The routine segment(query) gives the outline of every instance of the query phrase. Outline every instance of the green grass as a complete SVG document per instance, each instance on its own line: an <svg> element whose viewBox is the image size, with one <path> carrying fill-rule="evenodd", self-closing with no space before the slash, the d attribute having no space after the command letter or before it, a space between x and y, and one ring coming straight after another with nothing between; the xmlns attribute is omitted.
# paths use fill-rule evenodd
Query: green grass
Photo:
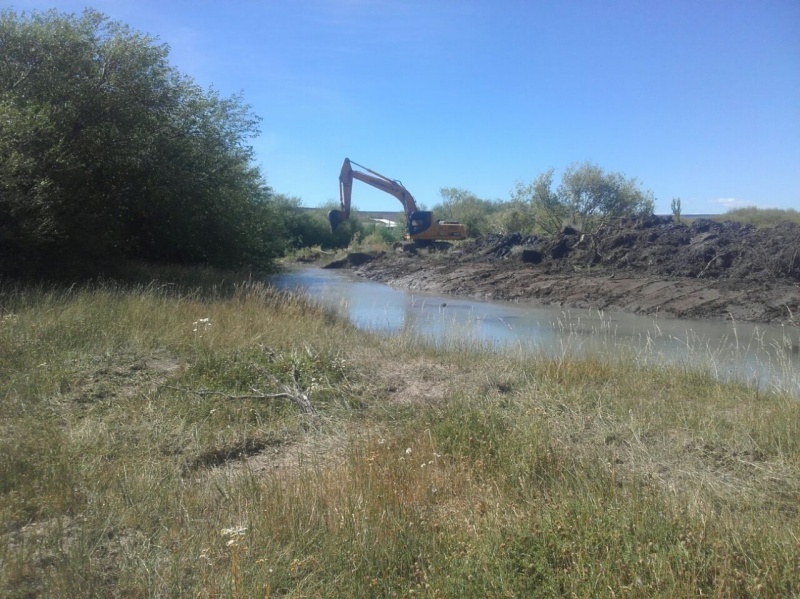
<svg viewBox="0 0 800 599"><path fill-rule="evenodd" d="M629 361L489 353L478 347L432 348L408 338L389 340L363 333L307 300L247 280L216 283L208 272L200 286L149 283L137 286L105 284L65 289L11 287L0 290L0 456L0 595L7 597L690 597L797 596L800 592L800 401L787 395L766 394L685 368L639 367ZM303 396L313 405L314 414L301 410Z"/></svg>

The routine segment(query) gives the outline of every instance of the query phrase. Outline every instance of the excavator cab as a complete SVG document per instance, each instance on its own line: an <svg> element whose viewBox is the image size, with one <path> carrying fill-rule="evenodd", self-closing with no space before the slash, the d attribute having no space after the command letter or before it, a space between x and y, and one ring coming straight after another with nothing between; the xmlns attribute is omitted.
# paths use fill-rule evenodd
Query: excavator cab
<svg viewBox="0 0 800 599"><path fill-rule="evenodd" d="M432 213L428 211L414 211L409 214L407 221L407 230L408 236L412 238L423 233L431 228L432 222Z"/></svg>

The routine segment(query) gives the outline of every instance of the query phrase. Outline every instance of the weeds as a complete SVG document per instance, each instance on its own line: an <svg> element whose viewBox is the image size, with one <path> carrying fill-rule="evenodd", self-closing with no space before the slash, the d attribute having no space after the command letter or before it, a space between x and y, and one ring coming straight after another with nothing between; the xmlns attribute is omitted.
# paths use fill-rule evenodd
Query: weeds
<svg viewBox="0 0 800 599"><path fill-rule="evenodd" d="M409 339L389 340L362 333L306 300L245 279L228 288L181 289L158 284L122 287L109 284L63 290L19 288L0 292L0 390L5 408L0 416L0 593L4 596L380 597L567 596L695 597L790 596L800 593L800 489L799 402L785 394L759 392L681 367L638 366L635 361L489 352L479 347L432 348ZM316 411L311 416L280 396L287 388L305 395Z"/></svg>

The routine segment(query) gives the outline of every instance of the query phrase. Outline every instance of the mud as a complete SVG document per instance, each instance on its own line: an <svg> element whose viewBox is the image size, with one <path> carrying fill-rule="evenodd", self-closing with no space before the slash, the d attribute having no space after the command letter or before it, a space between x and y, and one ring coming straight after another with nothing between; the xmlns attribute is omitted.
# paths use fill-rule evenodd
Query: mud
<svg viewBox="0 0 800 599"><path fill-rule="evenodd" d="M490 235L463 242L448 252L380 252L331 265L351 268L360 276L402 288L496 300L528 301L574 307L691 318L731 319L800 326L800 224L785 222L773 228L758 229L749 225L700 219L688 224L676 222L670 217L652 217L645 220L622 220L588 235L567 227L561 234L549 237L525 236L520 234Z"/></svg>

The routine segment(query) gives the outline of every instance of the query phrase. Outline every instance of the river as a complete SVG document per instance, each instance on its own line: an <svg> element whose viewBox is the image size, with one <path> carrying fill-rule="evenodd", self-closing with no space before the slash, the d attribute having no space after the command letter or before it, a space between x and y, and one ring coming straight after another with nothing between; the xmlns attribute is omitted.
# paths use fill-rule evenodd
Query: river
<svg viewBox="0 0 800 599"><path fill-rule="evenodd" d="M759 389L777 391L800 397L800 328L728 321L702 321L563 308L533 304L482 301L454 296L441 296L407 291L360 279L348 271L304 267L292 269L273 278L272 283L282 289L302 291L311 298L347 317L358 327L385 334L408 334L438 345L469 345L550 355L620 355L644 365L675 364L691 369L707 369L720 379L740 381Z"/></svg>

